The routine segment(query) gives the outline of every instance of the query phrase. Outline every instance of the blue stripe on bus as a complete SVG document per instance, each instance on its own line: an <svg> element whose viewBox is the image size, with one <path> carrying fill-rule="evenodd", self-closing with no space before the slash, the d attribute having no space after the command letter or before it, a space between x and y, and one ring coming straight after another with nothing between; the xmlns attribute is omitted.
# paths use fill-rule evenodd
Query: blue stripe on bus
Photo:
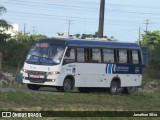
<svg viewBox="0 0 160 120"><path fill-rule="evenodd" d="M109 64L108 69L109 72L107 73L111 74L111 65L113 64Z"/></svg>
<svg viewBox="0 0 160 120"><path fill-rule="evenodd" d="M106 73L108 74L112 74L113 72L113 64L107 64L106 67Z"/></svg>

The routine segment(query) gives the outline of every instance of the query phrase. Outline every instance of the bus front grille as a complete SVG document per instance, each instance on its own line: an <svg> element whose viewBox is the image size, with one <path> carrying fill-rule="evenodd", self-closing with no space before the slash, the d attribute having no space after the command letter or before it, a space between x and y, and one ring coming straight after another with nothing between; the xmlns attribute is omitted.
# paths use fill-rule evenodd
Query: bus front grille
<svg viewBox="0 0 160 120"><path fill-rule="evenodd" d="M53 80L49 79L45 79L37 78L39 79L35 78L25 77L26 80L28 80L33 83L38 83L51 82Z"/></svg>

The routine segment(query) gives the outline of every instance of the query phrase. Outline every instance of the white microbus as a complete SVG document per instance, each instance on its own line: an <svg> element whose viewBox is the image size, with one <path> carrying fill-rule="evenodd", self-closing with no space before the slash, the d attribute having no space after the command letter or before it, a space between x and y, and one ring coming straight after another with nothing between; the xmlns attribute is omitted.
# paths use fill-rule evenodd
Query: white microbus
<svg viewBox="0 0 160 120"><path fill-rule="evenodd" d="M142 78L142 65L141 50L139 46L135 43L130 43L114 42L106 41L84 40L61 39L59 38L52 38L48 39L43 39L36 42L31 48L25 61L23 69L23 83L27 84L29 89L37 90L43 86L53 86L62 91L67 92L71 91L74 87L78 88L80 92L84 92L89 89L100 88L109 88L111 94L116 94L120 92L125 88L130 94L134 94L136 91L138 86L141 86Z"/></svg>

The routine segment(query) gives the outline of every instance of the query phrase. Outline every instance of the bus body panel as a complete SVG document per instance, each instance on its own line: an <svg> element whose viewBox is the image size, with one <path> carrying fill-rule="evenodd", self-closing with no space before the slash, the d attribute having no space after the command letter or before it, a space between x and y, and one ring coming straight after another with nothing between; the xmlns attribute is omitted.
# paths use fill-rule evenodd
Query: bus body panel
<svg viewBox="0 0 160 120"><path fill-rule="evenodd" d="M114 78L116 77L120 79L121 83L121 87L132 86L139 86L141 85L142 75L140 74L130 74L132 73L124 74L119 74L113 73L113 71L112 69L112 73L107 73L106 66L108 66L107 64L103 64L85 63L71 63L63 66L64 72L65 75L69 74L74 76L75 80L75 87L110 87L110 84L113 79Z"/></svg>
<svg viewBox="0 0 160 120"><path fill-rule="evenodd" d="M116 78L120 79L120 86L122 87L137 86L141 86L142 78L142 67L141 63L137 64L130 64L122 63L124 64L116 63L86 63L78 63L78 62L63 64L64 57L66 53L68 47L72 47L76 48L80 46L81 47L89 48L96 47L101 49L106 48L117 49L137 50L141 51L138 45L134 43L135 44L129 43L130 44L111 42L89 41L86 45L86 41L77 40L68 40L65 42L66 46L62 59L59 65L42 65L30 64L25 62L24 65L23 69L28 71L37 73L42 72L40 73L45 72L45 76L38 76L44 78L45 77L46 81L40 82L36 82L36 80L34 79L30 81L31 77L37 77L31 74L33 73L31 73L23 72L23 83L30 84L34 84L52 86L63 86L63 83L65 79L68 75L73 77L75 81L74 87L110 87L110 85L113 79ZM59 72L58 74L50 75L48 75L46 73L50 73L51 72ZM41 40L42 43L46 41L47 43L47 40ZM53 40L49 40L50 43ZM54 38L53 41L55 40ZM93 42L94 44L91 43Z"/></svg>
<svg viewBox="0 0 160 120"><path fill-rule="evenodd" d="M31 73L23 72L23 78L24 76L23 83L30 84L28 83L33 84L47 85L54 86L62 86L63 84L64 77L61 73L61 68L62 70L61 65L51 66L37 65L29 64L25 63L23 69L24 69L31 72L34 71L38 73L39 72L46 72L44 73L55 71L59 71L60 73L60 74L51 75L47 75L46 78L46 79L50 80L49 82L47 81L43 83L36 83L36 81L30 82L30 81L29 79L25 79L31 76L33 74ZM44 74L42 77L45 76ZM32 79L31 77L30 79Z"/></svg>

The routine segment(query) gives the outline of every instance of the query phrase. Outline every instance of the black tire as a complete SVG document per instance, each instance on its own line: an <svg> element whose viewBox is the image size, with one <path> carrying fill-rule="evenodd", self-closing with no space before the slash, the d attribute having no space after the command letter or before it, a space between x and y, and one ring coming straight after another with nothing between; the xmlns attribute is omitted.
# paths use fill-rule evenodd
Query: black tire
<svg viewBox="0 0 160 120"><path fill-rule="evenodd" d="M40 88L40 86L39 85L31 84L27 84L28 89L35 90L39 90Z"/></svg>
<svg viewBox="0 0 160 120"><path fill-rule="evenodd" d="M116 81L112 81L110 87L110 92L113 96L114 95L118 94L119 85L118 84Z"/></svg>
<svg viewBox="0 0 160 120"><path fill-rule="evenodd" d="M73 88L72 83L70 79L66 78L63 83L62 91L65 92L70 92L72 89Z"/></svg>
<svg viewBox="0 0 160 120"><path fill-rule="evenodd" d="M137 94L138 88L135 86L131 86L133 87L127 87L126 90L127 88L127 93L131 95L133 95Z"/></svg>
<svg viewBox="0 0 160 120"><path fill-rule="evenodd" d="M117 91L117 94L122 94L124 92L124 88L123 87L119 87Z"/></svg>

